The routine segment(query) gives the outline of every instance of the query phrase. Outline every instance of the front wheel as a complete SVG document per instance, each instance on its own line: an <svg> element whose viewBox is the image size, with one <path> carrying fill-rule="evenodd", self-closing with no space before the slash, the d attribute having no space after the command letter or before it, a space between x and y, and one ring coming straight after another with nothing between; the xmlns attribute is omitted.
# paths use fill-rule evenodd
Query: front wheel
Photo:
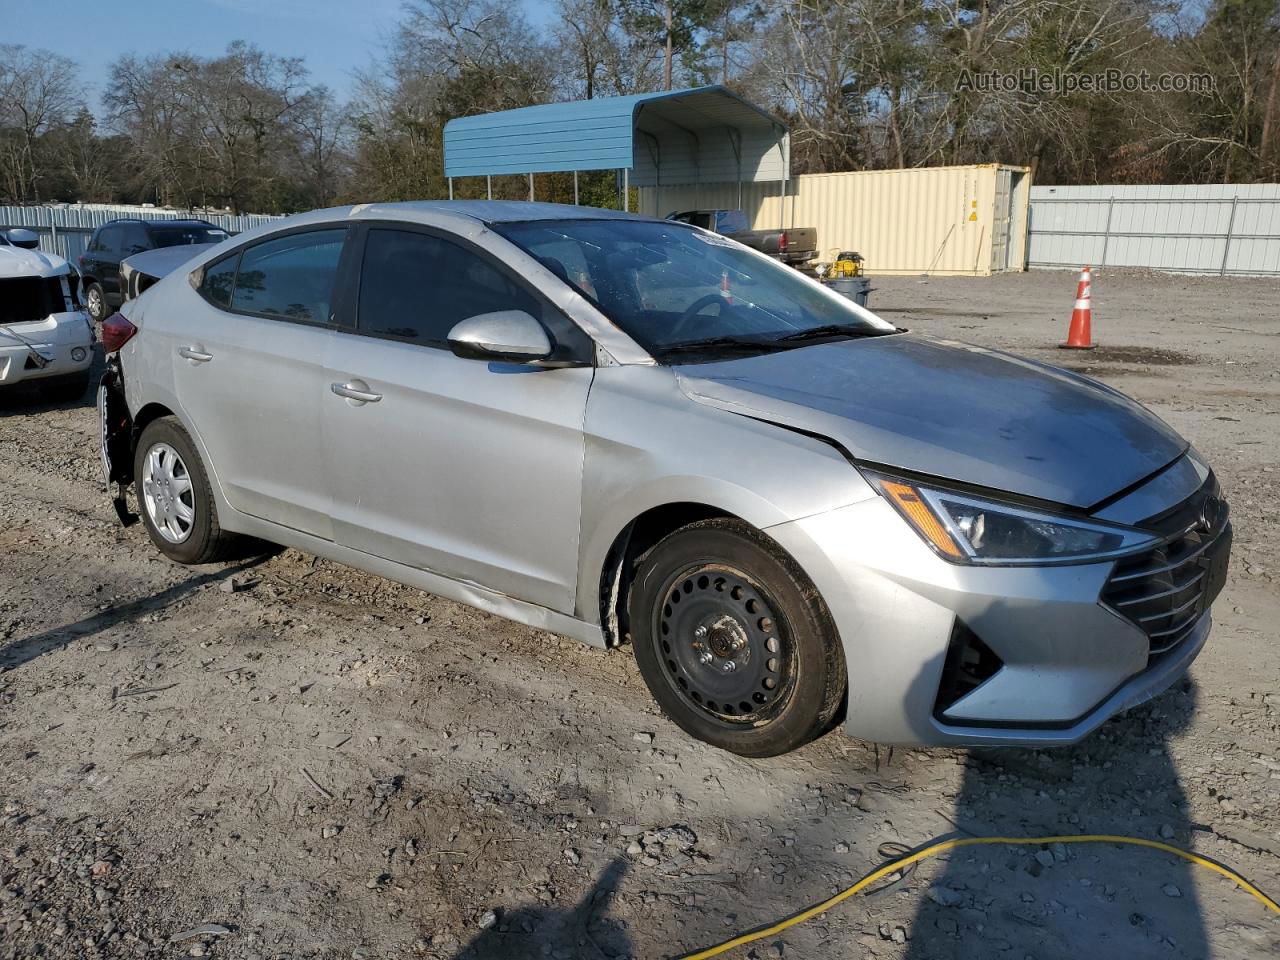
<svg viewBox="0 0 1280 960"><path fill-rule="evenodd" d="M663 539L639 560L629 601L629 618L637 662L648 687L666 715L690 735L740 755L763 758L792 751L825 732L841 702L847 682L843 654L830 614L806 575L770 538L740 520L714 519L685 526Z"/></svg>

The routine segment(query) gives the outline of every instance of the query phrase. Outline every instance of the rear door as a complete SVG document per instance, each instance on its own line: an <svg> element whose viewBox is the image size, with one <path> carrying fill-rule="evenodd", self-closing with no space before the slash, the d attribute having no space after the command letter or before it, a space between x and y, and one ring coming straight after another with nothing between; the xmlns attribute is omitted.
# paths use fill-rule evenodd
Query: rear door
<svg viewBox="0 0 1280 960"><path fill-rule="evenodd" d="M355 330L335 341L328 374L334 387L362 392L367 400L331 394L324 398L325 467L331 482L336 540L365 552L476 584L563 612L572 612L575 592L584 448L583 421L592 374L590 341L576 327L486 253L450 235L398 224L369 226L360 260ZM577 356L582 366L546 368L460 359L449 351L445 337L456 323L473 315L516 308L540 318L560 352Z"/></svg>
<svg viewBox="0 0 1280 960"><path fill-rule="evenodd" d="M329 494L324 475L320 414L329 390L324 363L336 334L335 323L341 307L337 279L349 230L343 225L304 228L266 238L205 267L198 295L188 298L193 308L166 318L178 397L207 450L224 493L233 508L325 539L332 539Z"/></svg>

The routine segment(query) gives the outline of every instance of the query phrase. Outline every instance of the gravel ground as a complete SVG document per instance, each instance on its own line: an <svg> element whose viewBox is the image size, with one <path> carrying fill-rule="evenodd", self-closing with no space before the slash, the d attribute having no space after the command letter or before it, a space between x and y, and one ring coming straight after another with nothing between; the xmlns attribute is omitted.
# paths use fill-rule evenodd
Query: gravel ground
<svg viewBox="0 0 1280 960"><path fill-rule="evenodd" d="M1097 273L1094 353L1060 353L1076 279L1066 272L988 278L875 278L874 306L902 325L1071 365L1137 396L1195 442L1217 468L1235 510L1236 554L1210 644L1184 683L1070 750L888 750L833 734L785 759L743 760L693 742L656 713L627 650L607 654L292 551L221 567L183 569L160 558L140 528L120 529L98 484L95 413L88 404L52 407L12 394L0 404L0 957L658 958L707 945L829 895L899 848L957 830L979 834L1121 833L1170 841L1227 862L1273 894L1280 891L1280 591L1280 473L1280 281ZM1264 958L1280 953L1280 921L1226 880L1151 850L1082 845L972 848L928 862L886 889L735 954L764 958Z"/></svg>

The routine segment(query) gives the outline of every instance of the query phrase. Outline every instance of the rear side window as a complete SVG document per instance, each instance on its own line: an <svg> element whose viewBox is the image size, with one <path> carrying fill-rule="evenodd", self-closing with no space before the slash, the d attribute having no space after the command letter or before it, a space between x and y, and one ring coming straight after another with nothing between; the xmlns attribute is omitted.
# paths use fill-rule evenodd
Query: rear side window
<svg viewBox="0 0 1280 960"><path fill-rule="evenodd" d="M293 234L249 247L241 255L231 297L231 305L234 310L324 324L329 321L335 280L347 230L340 228Z"/></svg>
<svg viewBox="0 0 1280 960"><path fill-rule="evenodd" d="M228 238L229 234L220 228L209 226L195 225L173 226L153 226L149 230L151 242L155 248L183 245L217 243Z"/></svg>
<svg viewBox="0 0 1280 960"><path fill-rule="evenodd" d="M361 273L358 324L359 332L444 347L449 331L460 321L479 314L505 310L523 310L536 317L543 312L535 297L478 255L461 246L429 234L391 229L371 229L368 233Z"/></svg>
<svg viewBox="0 0 1280 960"><path fill-rule="evenodd" d="M122 254L126 257L135 253L143 252L151 248L146 228L139 222L138 224L128 224L122 228Z"/></svg>
<svg viewBox="0 0 1280 960"><path fill-rule="evenodd" d="M211 303L224 308L230 308L237 268L241 258L237 254L206 269L199 289L201 294Z"/></svg>
<svg viewBox="0 0 1280 960"><path fill-rule="evenodd" d="M724 210L717 212L715 231L722 234L745 232L750 229L744 212L740 210Z"/></svg>

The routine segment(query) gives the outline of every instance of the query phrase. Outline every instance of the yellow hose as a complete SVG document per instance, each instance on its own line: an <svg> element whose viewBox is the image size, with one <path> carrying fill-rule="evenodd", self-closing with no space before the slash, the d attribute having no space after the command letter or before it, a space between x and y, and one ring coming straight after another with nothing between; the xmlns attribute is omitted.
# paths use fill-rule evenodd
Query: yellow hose
<svg viewBox="0 0 1280 960"><path fill-rule="evenodd" d="M1273 912L1280 914L1280 904L1235 872L1211 859L1159 841L1114 835L1073 835L1023 838L1003 837L965 837L936 842L878 868L837 894L768 927L740 935L715 946L696 952L682 955L678 960L703 960L720 956L737 947L775 936L792 927L816 917L889 875L905 867L949 850L971 846L994 844L1015 845L1039 845L1095 842L1123 844L1150 848L1172 854L1230 879Z"/></svg>

